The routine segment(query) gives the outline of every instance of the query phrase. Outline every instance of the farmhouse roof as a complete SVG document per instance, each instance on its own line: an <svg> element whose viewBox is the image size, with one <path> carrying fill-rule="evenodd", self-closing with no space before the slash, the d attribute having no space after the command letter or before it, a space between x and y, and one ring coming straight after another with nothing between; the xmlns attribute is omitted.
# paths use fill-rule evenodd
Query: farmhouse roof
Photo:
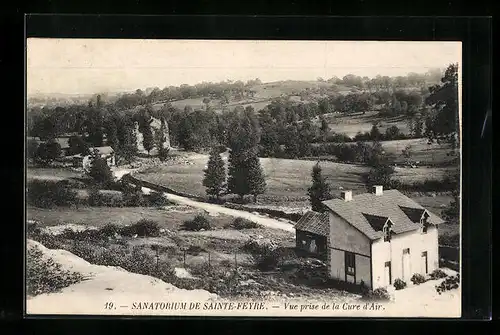
<svg viewBox="0 0 500 335"><path fill-rule="evenodd" d="M68 149L70 147L69 142L69 137L56 137L58 138L53 139L60 145L61 149Z"/></svg>
<svg viewBox="0 0 500 335"><path fill-rule="evenodd" d="M419 212L421 216L426 211L423 207L397 190L384 190L383 195L376 195L372 193L366 193L353 196L349 202L342 199L334 199L323 201L324 205L357 229L369 238L373 240L383 237L383 233L379 227L379 223L385 219L389 219L393 224L392 231L397 234L407 232L421 228L419 221L414 220ZM439 224L445 222L436 215L428 211L429 216L428 223L433 224Z"/></svg>
<svg viewBox="0 0 500 335"><path fill-rule="evenodd" d="M305 213L295 225L295 229L323 236L328 236L329 232L329 218L327 213L321 213L310 211Z"/></svg>
<svg viewBox="0 0 500 335"><path fill-rule="evenodd" d="M103 147L98 147L90 148L91 151L97 150L100 155L109 155L115 152L111 146L101 146Z"/></svg>

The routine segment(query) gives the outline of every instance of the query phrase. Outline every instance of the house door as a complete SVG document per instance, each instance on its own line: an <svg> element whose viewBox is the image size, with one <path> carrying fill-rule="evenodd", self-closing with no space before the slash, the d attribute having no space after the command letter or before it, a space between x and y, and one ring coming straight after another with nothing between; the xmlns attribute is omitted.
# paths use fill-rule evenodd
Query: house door
<svg viewBox="0 0 500 335"><path fill-rule="evenodd" d="M355 254L350 252L345 251L345 281L351 283L356 283L356 271L355 258Z"/></svg>
<svg viewBox="0 0 500 335"><path fill-rule="evenodd" d="M410 249L408 248L403 250L403 272L402 274L403 280L407 281L410 279L411 275L411 271L410 254Z"/></svg>
<svg viewBox="0 0 500 335"><path fill-rule="evenodd" d="M427 251L423 252L422 251L421 260L421 272L424 274L428 274L428 262Z"/></svg>
<svg viewBox="0 0 500 335"><path fill-rule="evenodd" d="M390 286L392 283L391 264L391 262L389 261L387 262L385 262L384 275L384 286Z"/></svg>

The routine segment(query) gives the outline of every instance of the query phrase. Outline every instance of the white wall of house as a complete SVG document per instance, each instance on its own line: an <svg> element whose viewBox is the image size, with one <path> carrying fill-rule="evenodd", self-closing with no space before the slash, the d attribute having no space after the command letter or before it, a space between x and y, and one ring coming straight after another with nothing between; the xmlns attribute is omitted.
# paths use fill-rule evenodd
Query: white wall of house
<svg viewBox="0 0 500 335"><path fill-rule="evenodd" d="M400 234L393 235L390 242L385 242L383 238L372 242L372 262L373 288L382 287L393 284L396 278L403 279L407 284L411 283L410 279L414 273L426 274L425 263L421 253L427 252L427 273L430 273L439 267L438 230L434 225L428 228L427 233L422 233L422 229ZM391 283L388 283L386 263L390 261ZM409 248L409 256L403 256L403 250Z"/></svg>
<svg viewBox="0 0 500 335"><path fill-rule="evenodd" d="M370 240L366 236L343 219L331 211L329 214L330 228L329 241L328 245L329 249L329 273L331 278L358 284L362 281L369 286L371 285L370 252ZM355 263L355 276L346 275L345 266L345 256L346 252L354 253Z"/></svg>

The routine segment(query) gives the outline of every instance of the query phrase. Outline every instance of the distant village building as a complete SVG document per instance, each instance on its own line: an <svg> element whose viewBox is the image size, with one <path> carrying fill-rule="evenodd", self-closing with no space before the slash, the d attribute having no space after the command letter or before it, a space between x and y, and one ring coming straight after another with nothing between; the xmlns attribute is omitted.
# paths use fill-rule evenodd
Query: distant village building
<svg viewBox="0 0 500 335"><path fill-rule="evenodd" d="M323 202L327 209L328 223L328 233L324 230L325 217L318 213L307 213L297 224L297 247L318 251L322 249L321 237L326 236L328 275L334 279L358 285L363 281L366 286L373 289L392 285L397 277L409 283L413 274L418 273L424 275L428 274L439 267L438 231L437 227L443 220L397 190L383 190L382 186L375 186L372 192L353 196L351 191L342 191L341 199L328 200ZM310 246L314 240L315 247Z"/></svg>
<svg viewBox="0 0 500 335"><path fill-rule="evenodd" d="M116 165L115 153L112 147L108 146L104 146L102 147L95 147L89 149L91 153L96 153L100 157L106 159L108 166L112 167ZM83 168L87 173L90 169L93 158L91 154L86 155L78 154L77 155L69 156L68 159L71 159L73 163L73 167L78 168Z"/></svg>
<svg viewBox="0 0 500 335"><path fill-rule="evenodd" d="M329 233L329 217L328 213L320 213L311 211L304 214L295 226L296 232L296 248L315 256L325 256L328 250L327 247L327 241Z"/></svg>

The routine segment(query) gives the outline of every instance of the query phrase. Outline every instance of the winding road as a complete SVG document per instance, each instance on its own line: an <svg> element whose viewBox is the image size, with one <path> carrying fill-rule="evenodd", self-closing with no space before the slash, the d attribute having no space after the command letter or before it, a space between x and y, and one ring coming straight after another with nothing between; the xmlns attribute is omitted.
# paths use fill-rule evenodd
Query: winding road
<svg viewBox="0 0 500 335"><path fill-rule="evenodd" d="M292 222L283 219L281 220L270 218L263 215L251 213L246 211L228 208L220 205L198 201L185 197L168 193L164 193L165 197L169 200L175 203L185 205L196 208L198 208L210 213L221 214L227 215L235 217L240 217L249 220L266 227L273 229L277 229L287 231L291 233L295 233L295 229ZM129 173L133 172L133 170L120 169L113 171L114 176L118 179ZM147 193L151 192L151 189L142 187L142 191L147 194Z"/></svg>

